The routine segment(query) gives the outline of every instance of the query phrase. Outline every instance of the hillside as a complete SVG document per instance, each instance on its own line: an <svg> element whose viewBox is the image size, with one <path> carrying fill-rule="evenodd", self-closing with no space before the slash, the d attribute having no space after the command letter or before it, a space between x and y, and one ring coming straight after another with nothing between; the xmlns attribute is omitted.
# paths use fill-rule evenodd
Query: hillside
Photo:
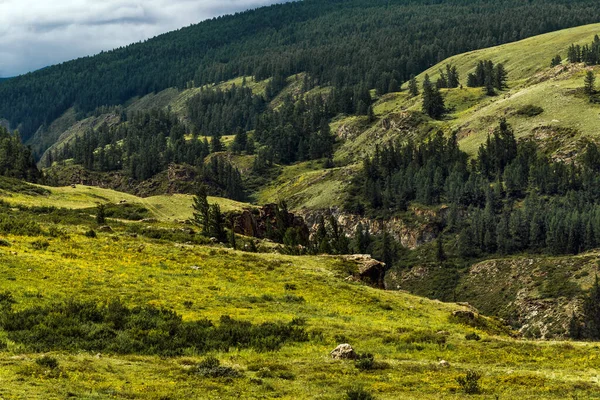
<svg viewBox="0 0 600 400"><path fill-rule="evenodd" d="M56 330L51 348L47 348L43 325L38 327L36 344L13 330L0 330L2 373L1 395L7 398L87 397L92 393L94 398L195 398L201 394L206 398L310 398L339 399L352 387L362 387L380 399L462 399L465 395L455 379L474 369L481 373L482 398L497 395L509 398L562 399L569 396L594 399L596 388L593 382L596 347L581 343L545 343L511 339L498 323L478 315L473 321L453 318L452 312L466 307L423 299L400 292L387 292L344 280L357 266L332 257L300 257L233 251L222 247L180 243L165 234L162 239L148 239L143 229L166 230L179 227L164 222L125 223L109 219L112 231L98 233L96 238L85 237L84 232L97 228L92 217L67 208L58 210L21 207L18 216L21 221L35 220L41 231L36 234L2 223L1 275L4 279L1 314L6 315L8 305L13 313L58 311L62 301L100 303L120 298L121 307L164 307L179 314L185 322L207 319L216 325L227 323L223 316L253 324L293 322L306 336L298 342L284 343L280 349L235 348L205 352L188 348L183 354L160 356L152 348L138 347L82 351L57 338L70 335L71 330ZM333 361L328 353L342 342L350 342L360 353L373 353L376 364L358 369L352 361ZM79 204L84 198L116 199L111 191L79 187L75 189L56 189L50 196L60 196L60 205ZM29 198L48 195L43 189L23 188L15 192L7 187L1 197L16 204L33 204ZM212 378L196 365L210 355L220 360L221 366L234 368L229 378ZM163 327L139 327L136 334L140 345L153 335L170 344ZM65 308L60 325L76 323L70 313L77 308ZM126 344L130 333L124 328L117 343ZM110 329L96 332L96 340L110 334ZM8 208L2 206L0 218L4 221ZM465 340L467 334L482 340ZM441 359L448 361L450 366L438 364ZM26 189L31 192L28 198L21 194ZM50 324L59 322L47 317Z"/></svg>
<svg viewBox="0 0 600 400"><path fill-rule="evenodd" d="M600 17L593 1L538 0L525 3L515 0L499 3L487 0L478 0L475 7L461 0L433 3L378 0L326 1L309 0L272 6L211 20L137 44L54 66L7 81L0 89L0 117L11 121L12 127L20 129L24 139L29 140L40 128L44 129L71 107L76 107L81 116L87 116L99 107L122 105L132 98L174 87L182 89L216 83L243 76L255 76L257 80L306 72L316 81L325 84L352 86L363 84L387 91L394 80L398 84L448 56L466 51L521 39L554 30L596 22ZM372 61L369 67L361 61L367 56Z"/></svg>
<svg viewBox="0 0 600 400"><path fill-rule="evenodd" d="M564 63L558 67L550 67L550 61L556 54L566 58L568 48L573 44L588 44L600 31L600 23L555 32L496 47L474 51L452 57L429 69L415 78L421 83L426 73L435 81L448 64L457 66L463 89L441 89L450 112L442 121L432 120L421 114L421 95L411 99L403 86L404 92L385 94L373 106L376 119L372 124L362 117L337 118L331 125L341 142L334 156L337 163L351 165L338 172L326 174L331 178L315 180L310 178L317 173L298 174L298 167L290 168L290 179L285 179L285 172L274 187L264 190L265 195L277 192L286 193L294 206L313 208L315 204L343 205L344 195L333 195L325 187L335 187L338 193L344 193L350 179L338 177L351 176L356 167L352 165L366 154L373 154L376 146L381 146L394 140L423 140L439 129L447 133L456 132L462 149L473 157L501 117L505 117L519 139L533 138L546 153L560 159L572 159L578 155L587 140L596 140L598 133L597 127L599 106L591 103L580 93L586 70L600 71L598 67L586 67ZM488 59L505 65L508 71L508 89L494 97L486 97L480 88L466 88L466 76L472 72L479 61ZM518 110L531 105L542 107L543 113L532 117L519 115ZM303 187L295 182L306 182Z"/></svg>

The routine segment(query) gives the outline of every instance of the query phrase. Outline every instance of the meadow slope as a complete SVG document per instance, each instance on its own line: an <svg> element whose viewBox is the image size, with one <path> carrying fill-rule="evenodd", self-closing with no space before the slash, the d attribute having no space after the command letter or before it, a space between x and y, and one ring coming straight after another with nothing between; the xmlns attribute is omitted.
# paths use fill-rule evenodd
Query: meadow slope
<svg viewBox="0 0 600 400"><path fill-rule="evenodd" d="M3 223L0 252L0 280L3 290L12 293L15 313L70 300L102 303L119 298L124 305L164 307L181 315L184 321L209 320L218 325L223 315L252 323L295 321L307 333L307 341L285 344L279 351L265 352L249 349L234 349L204 353L189 350L177 356L102 353L64 349L39 353L0 330L0 397L10 399L80 398L85 399L225 399L229 398L342 399L346 390L359 385L380 399L461 399L466 396L456 381L470 369L481 372L483 393L472 398L564 399L575 395L579 398L600 398L596 371L599 348L589 343L539 342L513 339L493 321L481 317L476 328L452 318L452 312L466 307L428 300L400 292L386 292L344 279L357 267L332 257L297 257L235 251L218 246L195 245L166 233L180 231L180 225L165 221L140 223L109 220L113 231L98 232L95 239L84 233L97 228L92 214L69 209L12 208L23 202L32 206L34 196L5 191L0 198L12 202L1 210L21 220L33 219L42 230L37 234L19 232ZM373 353L378 368L362 371L352 361L333 361L328 353L343 341L352 344L359 353ZM207 378L193 372L195 365L209 355L217 357L223 365L235 368L242 374L235 378ZM91 188L53 189L60 200L57 205L81 204ZM118 199L122 195L96 188L93 198ZM56 369L40 365L42 355L57 360ZM148 232L165 231L163 238L146 236ZM451 363L449 367L439 366L442 359Z"/></svg>

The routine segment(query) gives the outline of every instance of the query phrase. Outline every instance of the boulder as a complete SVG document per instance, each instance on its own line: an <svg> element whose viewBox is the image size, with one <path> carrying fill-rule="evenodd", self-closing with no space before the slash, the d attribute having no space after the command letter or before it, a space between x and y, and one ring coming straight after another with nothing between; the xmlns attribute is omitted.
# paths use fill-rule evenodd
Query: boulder
<svg viewBox="0 0 600 400"><path fill-rule="evenodd" d="M353 348L348 344L341 344L335 348L331 353L332 358L338 360L348 359L349 360L353 360L357 358L357 355Z"/></svg>
<svg viewBox="0 0 600 400"><path fill-rule="evenodd" d="M439 366L444 368L448 368L450 367L450 363L445 360L441 360L439 363Z"/></svg>

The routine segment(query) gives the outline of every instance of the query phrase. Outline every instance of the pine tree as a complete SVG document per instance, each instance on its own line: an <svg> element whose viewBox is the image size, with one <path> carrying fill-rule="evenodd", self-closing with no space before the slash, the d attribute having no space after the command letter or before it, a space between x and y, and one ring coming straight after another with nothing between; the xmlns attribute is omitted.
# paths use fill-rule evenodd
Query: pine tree
<svg viewBox="0 0 600 400"><path fill-rule="evenodd" d="M240 129L236 135L235 136L233 143L231 145L231 150L234 154L238 154L245 150L247 147L248 140L247 133L243 130Z"/></svg>
<svg viewBox="0 0 600 400"><path fill-rule="evenodd" d="M411 97L415 97L419 95L419 92L418 83L414 75L412 75L409 82L409 93Z"/></svg>
<svg viewBox="0 0 600 400"><path fill-rule="evenodd" d="M209 236L216 238L220 242L224 243L227 239L227 235L225 229L225 220L223 215L218 204L213 204L209 207L208 230Z"/></svg>
<svg viewBox="0 0 600 400"><path fill-rule="evenodd" d="M211 153L223 152L224 148L221 138L221 135L217 134L213 136L213 137L210 144Z"/></svg>
<svg viewBox="0 0 600 400"><path fill-rule="evenodd" d="M499 62L496 66L493 73L494 83L495 88L500 91L506 88L507 88L507 84L508 74L503 64Z"/></svg>
<svg viewBox="0 0 600 400"><path fill-rule="evenodd" d="M562 64L562 57L559 55L557 55L552 59L551 63L551 67L555 67L561 64Z"/></svg>
<svg viewBox="0 0 600 400"><path fill-rule="evenodd" d="M230 245L233 250L235 250L237 249L236 236L235 231L233 228L230 230L229 241Z"/></svg>
<svg viewBox="0 0 600 400"><path fill-rule="evenodd" d="M210 207L207 197L207 192L206 187L202 184L198 189L196 194L193 199L193 222L198 226L202 226L202 235L207 236L209 235L209 221L210 213L209 215Z"/></svg>
<svg viewBox="0 0 600 400"><path fill-rule="evenodd" d="M105 204L98 204L96 212L96 221L98 225L102 225L106 223L106 208Z"/></svg>
<svg viewBox="0 0 600 400"><path fill-rule="evenodd" d="M593 71L587 71L586 75L584 79L584 90L585 94L592 96L595 92L595 83L596 79L595 75Z"/></svg>
<svg viewBox="0 0 600 400"><path fill-rule="evenodd" d="M423 86L423 101L422 108L423 112L433 118L439 118L443 116L446 111L444 101L442 96L438 88L432 84L430 80L429 75L425 75Z"/></svg>
<svg viewBox="0 0 600 400"><path fill-rule="evenodd" d="M484 91L487 96L492 96L496 95L495 89L494 80L492 75L485 75Z"/></svg>

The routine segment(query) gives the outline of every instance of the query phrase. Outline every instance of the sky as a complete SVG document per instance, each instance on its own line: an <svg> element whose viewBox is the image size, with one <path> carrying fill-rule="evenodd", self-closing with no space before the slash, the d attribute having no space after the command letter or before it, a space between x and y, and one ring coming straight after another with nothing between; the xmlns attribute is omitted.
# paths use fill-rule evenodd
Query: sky
<svg viewBox="0 0 600 400"><path fill-rule="evenodd" d="M281 2L281 0L0 0L0 77L10 77L83 56L91 55L142 40L217 16Z"/></svg>

